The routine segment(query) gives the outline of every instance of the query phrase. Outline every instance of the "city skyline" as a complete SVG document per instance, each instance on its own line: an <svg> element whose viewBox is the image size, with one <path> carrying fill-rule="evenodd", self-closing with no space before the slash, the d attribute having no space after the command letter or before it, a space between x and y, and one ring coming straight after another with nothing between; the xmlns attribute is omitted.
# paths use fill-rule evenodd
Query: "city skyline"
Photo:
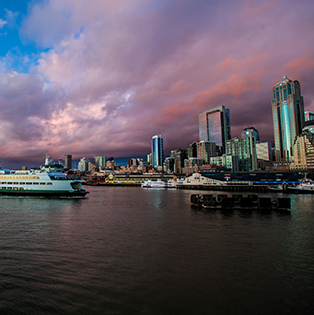
<svg viewBox="0 0 314 315"><path fill-rule="evenodd" d="M118 157L144 156L150 152L150 142L152 135L161 134L164 139L165 156L169 155L170 150L186 147L198 138L198 115L207 110L223 105L231 111L231 137L240 136L244 127L253 126L260 132L261 141L274 142L271 104L273 87L284 75L301 83L305 111L314 111L314 93L311 84L314 73L313 22L314 3L310 1L241 1L237 2L223 1L174 1L168 2L135 0L131 1L96 1L92 4L78 0L71 0L2 2L0 8L1 61L0 66L0 161L23 162L41 162L44 152L48 151L56 159L70 153L75 161L83 156L101 155ZM287 34L287 25L293 26Z"/></svg>

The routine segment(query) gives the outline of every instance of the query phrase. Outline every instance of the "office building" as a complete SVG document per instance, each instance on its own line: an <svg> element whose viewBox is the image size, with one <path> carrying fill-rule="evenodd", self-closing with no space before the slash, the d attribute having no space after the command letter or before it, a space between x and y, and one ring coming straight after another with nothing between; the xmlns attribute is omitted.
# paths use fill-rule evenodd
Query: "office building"
<svg viewBox="0 0 314 315"><path fill-rule="evenodd" d="M227 141L226 146L226 154L239 157L239 170L242 171L246 171L255 170L257 169L257 165L256 142L256 138L254 137L249 137L245 138L234 138L230 140Z"/></svg>
<svg viewBox="0 0 314 315"><path fill-rule="evenodd" d="M195 141L191 144L189 144L188 149L188 158L196 158L197 156L197 142Z"/></svg>
<svg viewBox="0 0 314 315"><path fill-rule="evenodd" d="M293 147L294 151L294 162L290 166L291 169L314 169L314 121L309 121L305 126L301 134L297 136Z"/></svg>
<svg viewBox="0 0 314 315"><path fill-rule="evenodd" d="M90 161L87 158L83 157L78 163L78 170L83 171L88 171L88 166Z"/></svg>
<svg viewBox="0 0 314 315"><path fill-rule="evenodd" d="M307 121L314 120L314 113L310 111L305 111L304 115L305 113L305 121Z"/></svg>
<svg viewBox="0 0 314 315"><path fill-rule="evenodd" d="M153 166L153 167L157 168L158 167L162 167L163 165L164 158L163 143L163 138L160 136L162 135L156 135L152 137L151 146L152 161L151 162Z"/></svg>
<svg viewBox="0 0 314 315"><path fill-rule="evenodd" d="M243 138L255 136L257 143L260 142L260 138L259 133L254 127L248 127L243 130L241 134L241 138Z"/></svg>
<svg viewBox="0 0 314 315"><path fill-rule="evenodd" d="M261 143L256 143L257 159L261 160L270 161L272 160L272 150L271 143L269 142L259 142Z"/></svg>
<svg viewBox="0 0 314 315"><path fill-rule="evenodd" d="M293 146L296 136L301 134L304 123L304 104L302 95L299 81L293 81L284 76L282 80L275 85L273 89L272 110L274 130L275 152L276 162L282 162L284 163L292 161L293 151Z"/></svg>
<svg viewBox="0 0 314 315"><path fill-rule="evenodd" d="M70 170L68 169L72 169L72 155L65 155L65 169Z"/></svg>
<svg viewBox="0 0 314 315"><path fill-rule="evenodd" d="M105 168L106 164L106 157L104 156L95 156L94 158L94 162L98 168Z"/></svg>
<svg viewBox="0 0 314 315"><path fill-rule="evenodd" d="M227 169L235 172L239 171L239 158L240 157L231 155L225 154L221 155L223 156L211 157L210 160L210 164L213 164L221 167L225 167Z"/></svg>
<svg viewBox="0 0 314 315"><path fill-rule="evenodd" d="M198 118L199 122L199 141L213 142L220 147L223 154L225 150L226 141L231 139L230 115L230 111L222 105L199 114Z"/></svg>
<svg viewBox="0 0 314 315"><path fill-rule="evenodd" d="M175 165L175 161L173 157L168 157L165 159L164 166L164 171L169 174L170 174L174 173Z"/></svg>
<svg viewBox="0 0 314 315"><path fill-rule="evenodd" d="M213 157L217 155L216 152L216 144L213 142L203 141L201 141L197 143L197 158L198 158L205 161L205 163L209 163L210 159L210 157Z"/></svg>
<svg viewBox="0 0 314 315"><path fill-rule="evenodd" d="M174 168L174 172L177 173L181 173L184 166L184 160L187 159L188 155L188 150L184 149L178 149L176 150L172 150L170 154L170 157L174 158L174 164L175 162Z"/></svg>

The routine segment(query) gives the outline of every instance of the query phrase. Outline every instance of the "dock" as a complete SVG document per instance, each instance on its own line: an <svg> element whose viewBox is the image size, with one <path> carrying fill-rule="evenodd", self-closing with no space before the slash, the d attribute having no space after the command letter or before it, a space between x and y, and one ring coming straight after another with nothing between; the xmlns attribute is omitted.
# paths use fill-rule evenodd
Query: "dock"
<svg viewBox="0 0 314 315"><path fill-rule="evenodd" d="M289 211L290 207L291 207L290 198L279 198L273 199L269 197L260 197L256 195L248 195L247 197L240 195L233 195L229 197L225 194L220 194L216 196L209 194L193 194L190 196L191 206L204 209L220 209L255 210L282 211Z"/></svg>

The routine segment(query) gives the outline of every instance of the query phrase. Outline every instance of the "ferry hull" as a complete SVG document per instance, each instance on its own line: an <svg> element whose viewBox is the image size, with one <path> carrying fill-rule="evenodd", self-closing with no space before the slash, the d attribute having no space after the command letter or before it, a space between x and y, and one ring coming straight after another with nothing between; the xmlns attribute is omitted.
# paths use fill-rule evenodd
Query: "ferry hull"
<svg viewBox="0 0 314 315"><path fill-rule="evenodd" d="M9 190L3 191L5 190L0 191L0 195L15 196L35 196L56 197L62 196L69 197L83 197L90 193L85 190L76 191L70 192L72 191L35 191L27 190L29 191L23 190Z"/></svg>

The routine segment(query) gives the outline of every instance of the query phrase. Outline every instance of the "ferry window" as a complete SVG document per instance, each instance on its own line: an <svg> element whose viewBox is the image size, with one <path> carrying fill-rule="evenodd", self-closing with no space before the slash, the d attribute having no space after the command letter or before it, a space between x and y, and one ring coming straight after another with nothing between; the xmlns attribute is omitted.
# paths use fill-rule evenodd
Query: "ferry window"
<svg viewBox="0 0 314 315"><path fill-rule="evenodd" d="M39 183L38 182L34 182L33 185L39 185Z"/></svg>
<svg viewBox="0 0 314 315"><path fill-rule="evenodd" d="M20 182L20 185L25 185L25 183L24 182Z"/></svg>
<svg viewBox="0 0 314 315"><path fill-rule="evenodd" d="M15 185L16 185L20 184L17 182L12 183Z"/></svg>
<svg viewBox="0 0 314 315"><path fill-rule="evenodd" d="M52 183L48 182L47 185L52 185Z"/></svg>
<svg viewBox="0 0 314 315"><path fill-rule="evenodd" d="M32 182L27 182L26 185L32 185Z"/></svg>
<svg viewBox="0 0 314 315"><path fill-rule="evenodd" d="M45 183L43 182L41 182L40 185L45 185Z"/></svg>
<svg viewBox="0 0 314 315"><path fill-rule="evenodd" d="M11 185L13 183L11 182L6 183Z"/></svg>

